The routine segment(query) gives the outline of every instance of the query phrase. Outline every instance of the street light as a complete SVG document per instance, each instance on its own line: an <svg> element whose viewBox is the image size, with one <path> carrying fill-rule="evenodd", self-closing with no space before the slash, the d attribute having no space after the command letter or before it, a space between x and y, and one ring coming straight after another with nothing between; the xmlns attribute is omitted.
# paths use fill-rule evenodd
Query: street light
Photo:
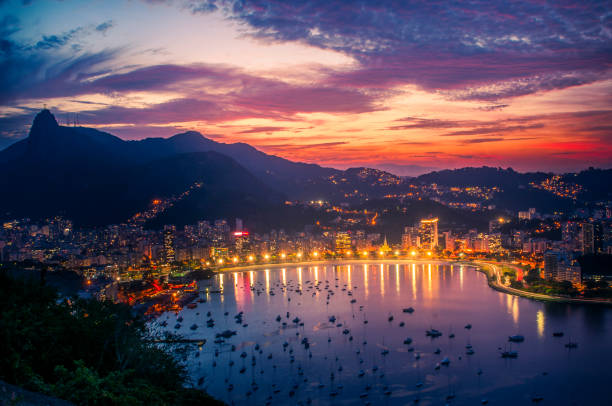
<svg viewBox="0 0 612 406"><path fill-rule="evenodd" d="M301 258L302 257L302 253L300 252L298 252L297 255L298 258Z"/></svg>
<svg viewBox="0 0 612 406"><path fill-rule="evenodd" d="M234 257L233 260L234 263L237 263L238 262L238 258L236 257Z"/></svg>
<svg viewBox="0 0 612 406"><path fill-rule="evenodd" d="M281 253L281 258L284 259L286 258L286 254L285 253Z"/></svg>
<svg viewBox="0 0 612 406"><path fill-rule="evenodd" d="M223 262L223 259L219 259L218 262L218 264L223 264L224 260Z"/></svg>
<svg viewBox="0 0 612 406"><path fill-rule="evenodd" d="M264 254L264 259L267 260L269 259L269 254Z"/></svg>
<svg viewBox="0 0 612 406"><path fill-rule="evenodd" d="M417 253L415 251L411 251L411 256L414 256L412 257L416 256Z"/></svg>
<svg viewBox="0 0 612 406"><path fill-rule="evenodd" d="M254 259L253 255L249 255L248 258L248 259L251 263Z"/></svg>

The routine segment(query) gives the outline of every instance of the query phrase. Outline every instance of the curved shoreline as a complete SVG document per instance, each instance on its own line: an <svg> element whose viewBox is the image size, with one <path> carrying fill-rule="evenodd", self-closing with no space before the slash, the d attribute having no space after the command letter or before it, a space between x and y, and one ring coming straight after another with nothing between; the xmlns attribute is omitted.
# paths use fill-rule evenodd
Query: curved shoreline
<svg viewBox="0 0 612 406"><path fill-rule="evenodd" d="M588 299L554 296L526 291L502 285L500 282L500 277L498 273L491 278L491 272L498 272L494 269L488 271L483 268L488 267L492 267L494 268L499 265L506 265L512 267L516 267L512 264L504 263L499 263L495 264L486 262L475 262L471 263L476 267L476 270L487 275L487 282L490 287L495 290L504 293L539 301L562 303L581 304L597 305L612 306L612 301L605 299Z"/></svg>
<svg viewBox="0 0 612 406"><path fill-rule="evenodd" d="M463 265L474 266L476 270L487 275L487 282L490 288L500 292L522 297L533 300L560 303L583 304L612 306L612 300L604 299L588 299L554 296L530 292L505 286L500 283L500 277L498 273L491 278L491 272L496 272L495 269L486 269L484 268L506 265L512 267L516 267L512 264L508 263L495 263L471 261L433 259L429 260L419 259L359 259L340 259L311 261L257 264L216 269L214 272L223 273L239 271L256 270L263 270L273 267L294 266L333 265L340 265L352 263L418 263L459 264Z"/></svg>

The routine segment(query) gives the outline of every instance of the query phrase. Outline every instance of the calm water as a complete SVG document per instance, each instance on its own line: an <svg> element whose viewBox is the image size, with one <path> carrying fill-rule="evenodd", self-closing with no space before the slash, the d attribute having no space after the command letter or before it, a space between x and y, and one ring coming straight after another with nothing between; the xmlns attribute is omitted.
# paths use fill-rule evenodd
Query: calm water
<svg viewBox="0 0 612 406"><path fill-rule="evenodd" d="M158 320L168 320L168 329L189 337L207 339L206 345L189 353L187 364L195 384L231 404L356 404L395 405L412 404L418 399L420 405L463 404L481 405L485 399L491 405L531 404L534 397L543 397L542 405L611 405L610 383L612 360L612 308L537 302L497 292L487 286L486 277L469 266L414 263L355 263L348 265L323 265L225 273L206 283L210 290L222 289L223 293L207 293L207 302L179 313L184 319L179 330L175 330L176 314L162 315ZM237 333L223 343L214 343L215 335L229 328ZM444 335L434 339L425 336L429 328L439 329ZM501 358L501 350L518 351L517 359ZM523 343L508 343L508 336L517 334L525 336ZM206 325L208 311L216 324L210 328ZM576 349L565 348L569 340L579 343ZM451 364L436 367L447 356ZM466 355L467 345L472 345L474 355ZM244 311L241 324L233 316ZM406 307L414 307L413 314L401 312ZM562 338L552 337L557 330L565 333ZM413 338L411 344L403 344L407 337ZM199 327L194 331L189 328L194 322ZM308 345L301 344L306 337Z"/></svg>

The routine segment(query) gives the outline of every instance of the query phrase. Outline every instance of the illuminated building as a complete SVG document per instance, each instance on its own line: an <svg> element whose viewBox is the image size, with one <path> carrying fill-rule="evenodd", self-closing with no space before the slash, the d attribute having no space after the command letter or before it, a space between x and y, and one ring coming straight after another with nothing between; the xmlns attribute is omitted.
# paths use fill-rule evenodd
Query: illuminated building
<svg viewBox="0 0 612 406"><path fill-rule="evenodd" d="M496 253L503 251L502 248L501 233L492 233L494 234L490 234L487 236L488 250L489 252Z"/></svg>
<svg viewBox="0 0 612 406"><path fill-rule="evenodd" d="M242 230L240 231L235 231L232 235L234 240L234 244L235 252L240 255L244 255L248 251L250 247L249 232Z"/></svg>
<svg viewBox="0 0 612 406"><path fill-rule="evenodd" d="M581 250L583 254L591 254L595 253L594 228L593 224L587 223L583 223L581 229L580 238L581 246Z"/></svg>
<svg viewBox="0 0 612 406"><path fill-rule="evenodd" d="M228 237L230 232L230 227L225 220L216 220L212 232L212 242L213 246L218 247L225 246L228 241Z"/></svg>
<svg viewBox="0 0 612 406"><path fill-rule="evenodd" d="M335 248L336 252L340 253L344 253L351 250L351 239L349 233L345 231L340 231L336 233L335 240Z"/></svg>
<svg viewBox="0 0 612 406"><path fill-rule="evenodd" d="M224 247L212 247L210 252L212 258L224 258L229 256L229 252L228 248Z"/></svg>
<svg viewBox="0 0 612 406"><path fill-rule="evenodd" d="M544 254L544 278L546 279L558 281L569 281L576 284L581 282L581 269L579 265L573 261L571 261L565 253L560 251L549 251Z"/></svg>
<svg viewBox="0 0 612 406"><path fill-rule="evenodd" d="M438 218L434 218L432 219L422 219L420 222L419 232L420 244L422 248L432 250L438 246Z"/></svg>
<svg viewBox="0 0 612 406"><path fill-rule="evenodd" d="M164 260L166 264L171 263L175 261L175 249L174 245L175 235L176 229L174 225L165 225L164 228Z"/></svg>
<svg viewBox="0 0 612 406"><path fill-rule="evenodd" d="M455 252L455 242L454 235L453 237L451 230L443 232L444 237L445 249L445 250L453 252L454 250Z"/></svg>
<svg viewBox="0 0 612 406"><path fill-rule="evenodd" d="M418 236L418 233L415 227L404 227L404 231L402 235L402 249L407 250L411 248L412 247L417 246L416 240Z"/></svg>
<svg viewBox="0 0 612 406"><path fill-rule="evenodd" d="M385 236L383 244L379 249L379 252L383 254L384 255L392 251L391 247L388 244L386 236Z"/></svg>

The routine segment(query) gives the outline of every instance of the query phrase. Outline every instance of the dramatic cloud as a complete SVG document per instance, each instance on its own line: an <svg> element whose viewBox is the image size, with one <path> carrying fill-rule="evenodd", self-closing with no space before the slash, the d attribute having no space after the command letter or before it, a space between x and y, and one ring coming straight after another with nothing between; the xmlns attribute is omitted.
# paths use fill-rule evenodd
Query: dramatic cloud
<svg viewBox="0 0 612 406"><path fill-rule="evenodd" d="M128 2L117 8L98 1L76 9L67 1L48 4L43 0L23 6L18 2L0 2L0 149L25 136L36 110L46 104L61 120L78 115L80 122L132 139L196 130L227 142L245 142L291 159L334 166L375 166L410 175L424 169L486 164L511 165L520 169L559 169L612 165L612 5L601 1L526 1L474 0L469 2L316 0L148 0Z"/></svg>
<svg viewBox="0 0 612 406"><path fill-rule="evenodd" d="M405 83L414 83L431 90L458 91L456 97L464 99L493 100L593 82L609 75L612 58L612 22L610 6L604 2L594 1L550 3L534 2L475 1L460 3L422 1L400 2L395 1L353 2L259 0L255 1L223 1L225 13L244 24L250 35L270 41L303 41L314 46L332 49L349 54L361 62L360 68L347 72L339 72L331 79L335 83L358 87L396 86Z"/></svg>

